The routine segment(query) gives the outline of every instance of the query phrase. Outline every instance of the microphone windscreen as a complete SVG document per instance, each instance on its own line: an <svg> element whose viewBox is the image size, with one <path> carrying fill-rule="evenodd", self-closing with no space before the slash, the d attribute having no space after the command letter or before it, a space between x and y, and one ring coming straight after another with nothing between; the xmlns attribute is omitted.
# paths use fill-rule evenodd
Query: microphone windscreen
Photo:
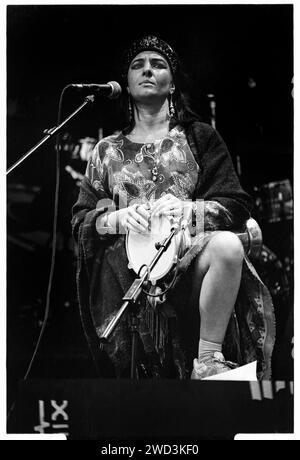
<svg viewBox="0 0 300 460"><path fill-rule="evenodd" d="M107 83L112 87L112 91L110 95L109 96L110 99L115 99L119 97L121 95L122 91L121 87L119 83L115 81L111 81Z"/></svg>

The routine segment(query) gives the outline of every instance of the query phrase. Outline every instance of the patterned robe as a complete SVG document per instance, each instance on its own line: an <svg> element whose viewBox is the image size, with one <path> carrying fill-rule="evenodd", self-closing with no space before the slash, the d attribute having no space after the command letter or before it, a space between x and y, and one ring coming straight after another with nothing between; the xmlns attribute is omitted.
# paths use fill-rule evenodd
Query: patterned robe
<svg viewBox="0 0 300 460"><path fill-rule="evenodd" d="M160 300L144 297L138 310L140 346L139 351L141 365L146 375L187 378L191 370L192 359L196 356L200 323L198 304L188 295L192 290L193 262L215 232L223 230L242 231L246 220L250 217L252 202L250 197L241 187L225 144L219 134L210 126L196 121L185 130L178 126L170 130L167 136L149 144L140 144L132 142L122 134L107 137L98 143L88 164L85 178L82 182L78 200L73 209L73 226L74 236L78 244L78 261L77 280L79 301L84 321L90 323L87 337L92 349L98 351L97 339L122 304L122 298L137 275L129 269L125 245L125 236L118 234L99 234L96 230L96 221L100 215L134 203L144 203L157 199L164 194L171 193L182 200L201 200L203 207L202 235L198 239L197 251L185 254L174 287ZM258 378L271 378L271 357L275 339L275 324L271 296L245 255L240 289L223 347L225 358L243 364L258 360L257 372ZM105 348L106 355L110 358L117 376L125 375L130 363L131 336L129 330L129 314L124 314ZM153 333L153 318L159 319L159 335ZM168 282L168 276L158 288L163 290Z"/></svg>

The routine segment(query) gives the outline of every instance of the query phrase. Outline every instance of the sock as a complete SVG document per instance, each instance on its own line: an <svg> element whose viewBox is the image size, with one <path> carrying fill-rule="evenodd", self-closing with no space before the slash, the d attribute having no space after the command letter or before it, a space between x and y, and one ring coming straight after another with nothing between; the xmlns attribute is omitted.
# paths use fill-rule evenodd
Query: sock
<svg viewBox="0 0 300 460"><path fill-rule="evenodd" d="M206 341L200 338L198 352L198 356L199 360L213 355L216 352L222 352L222 343L218 343Z"/></svg>

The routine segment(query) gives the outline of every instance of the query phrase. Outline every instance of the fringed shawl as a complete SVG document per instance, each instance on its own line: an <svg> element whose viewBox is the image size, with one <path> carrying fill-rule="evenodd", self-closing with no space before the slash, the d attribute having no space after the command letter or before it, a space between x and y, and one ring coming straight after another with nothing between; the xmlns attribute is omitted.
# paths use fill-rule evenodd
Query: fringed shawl
<svg viewBox="0 0 300 460"><path fill-rule="evenodd" d="M98 337L122 304L122 297L131 285L135 277L132 271L128 269L128 264L123 235L99 235L96 229L96 219L108 209L96 206L100 200L112 198L107 190L103 189L96 191L86 176L81 183L79 197L73 208L72 224L74 237L78 245L77 288L81 314L84 315L85 330L94 358L99 349ZM251 197L242 189L226 146L219 134L210 126L196 121L186 131L186 136L190 147L199 166L199 175L193 199L204 199L205 212L204 217L204 231L198 253L201 252L216 230L241 230L250 214L252 205ZM258 378L271 378L271 359L275 338L275 323L272 302L268 289L264 286L251 263L245 255L241 284L233 315L228 327L224 347L225 359L236 360L241 365L257 360L258 364L257 371ZM188 291L191 280L189 269L194 257L186 257L182 267L182 276L165 303L161 307L168 319L170 329L172 354L180 378L186 378L190 370L187 363L184 342L184 333L181 329L182 309L182 299L179 295ZM124 315L114 332L109 343L105 348L106 354L114 365L116 375L121 375L130 362L130 334L128 328L128 315ZM145 354L152 357L152 364L159 365L155 358L155 347L145 317L150 304L146 300L139 313L139 333ZM191 307L185 304L186 311L190 311Z"/></svg>

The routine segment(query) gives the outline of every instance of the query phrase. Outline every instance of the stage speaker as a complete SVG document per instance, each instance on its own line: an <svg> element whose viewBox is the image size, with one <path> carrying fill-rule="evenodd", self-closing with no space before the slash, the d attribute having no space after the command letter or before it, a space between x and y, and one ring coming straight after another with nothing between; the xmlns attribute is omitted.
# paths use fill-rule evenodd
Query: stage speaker
<svg viewBox="0 0 300 460"><path fill-rule="evenodd" d="M65 433L69 439L108 440L159 440L188 441L204 439L233 439L237 433L264 433L293 432L293 386L291 382L257 381L247 382L172 380L137 380L96 379L92 380L36 380L20 382L16 412L17 423L15 433Z"/></svg>

